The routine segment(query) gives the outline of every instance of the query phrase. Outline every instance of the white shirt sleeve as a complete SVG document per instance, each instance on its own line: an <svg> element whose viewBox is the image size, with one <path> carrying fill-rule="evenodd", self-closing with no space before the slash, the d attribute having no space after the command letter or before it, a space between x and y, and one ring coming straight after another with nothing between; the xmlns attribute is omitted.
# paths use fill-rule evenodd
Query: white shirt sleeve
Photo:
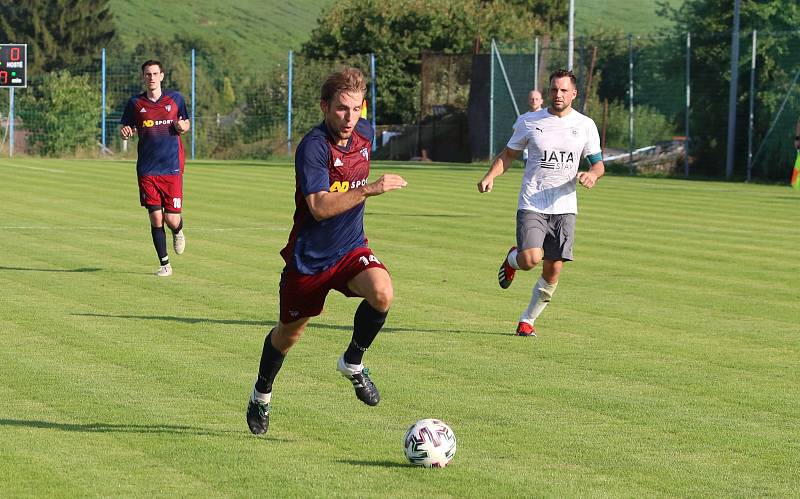
<svg viewBox="0 0 800 499"><path fill-rule="evenodd" d="M528 142L528 128L526 122L520 114L513 127L513 134L507 144L507 148L519 151L526 149Z"/></svg>
<svg viewBox="0 0 800 499"><path fill-rule="evenodd" d="M593 120L587 119L586 127L587 139L583 152L584 157L602 152L599 135L596 125Z"/></svg>

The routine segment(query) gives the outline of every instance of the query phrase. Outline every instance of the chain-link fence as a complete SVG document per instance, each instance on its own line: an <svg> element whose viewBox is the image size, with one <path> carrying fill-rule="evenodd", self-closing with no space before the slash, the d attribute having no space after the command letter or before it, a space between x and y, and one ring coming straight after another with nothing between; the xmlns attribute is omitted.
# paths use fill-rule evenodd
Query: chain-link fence
<svg viewBox="0 0 800 499"><path fill-rule="evenodd" d="M376 124L375 158L407 160L486 161L505 146L517 115L528 110L527 95L532 88L542 89L547 104L548 75L567 64L567 40L542 37L525 44L487 43L473 54L395 54L391 57L362 54L338 60L319 60L300 54L287 54L286 63L240 75L226 75L223 63L193 53L164 55L166 78L162 86L182 91L193 116L193 131L183 139L195 158L263 158L290 153L306 131L320 121L319 86L329 72L347 65L360 68L370 80L367 95L368 118ZM730 34L685 34L680 36L580 38L575 43L574 70L578 78L579 96L573 106L596 121L609 166L632 172L662 171L676 175L725 175L727 160L728 101L730 81ZM29 88L16 90L14 141L16 154L135 156L134 146L124 143L117 134L118 122L127 98L143 90L140 78L141 55L122 55L109 52L91 67L73 68L58 75L29 75ZM800 112L800 50L800 33L742 33L736 91L733 167L734 177L785 180L792 165L794 125ZM0 154L9 155L9 101L0 98Z"/></svg>

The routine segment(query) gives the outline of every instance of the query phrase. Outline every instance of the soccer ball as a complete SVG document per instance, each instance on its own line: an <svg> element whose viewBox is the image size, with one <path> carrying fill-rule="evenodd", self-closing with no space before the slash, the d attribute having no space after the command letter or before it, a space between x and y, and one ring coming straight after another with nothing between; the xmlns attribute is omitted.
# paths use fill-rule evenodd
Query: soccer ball
<svg viewBox="0 0 800 499"><path fill-rule="evenodd" d="M411 464L428 468L434 467L438 468L445 467L452 459L456 451L456 438L451 428L445 423L437 419L423 419L418 421L407 430L404 439L404 448L405 454Z"/></svg>

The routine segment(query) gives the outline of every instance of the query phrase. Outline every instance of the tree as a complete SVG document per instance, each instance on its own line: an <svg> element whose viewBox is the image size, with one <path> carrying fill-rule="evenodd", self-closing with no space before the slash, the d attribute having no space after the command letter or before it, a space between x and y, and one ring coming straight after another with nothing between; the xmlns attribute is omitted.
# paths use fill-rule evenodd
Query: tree
<svg viewBox="0 0 800 499"><path fill-rule="evenodd" d="M100 113L100 96L93 88L87 75L74 76L67 71L53 73L47 78L42 80L41 84L31 88L20 99L19 113L25 128L30 133L29 140L39 154L49 156L57 156L76 153L83 148L93 148L98 140L98 124Z"/></svg>
<svg viewBox="0 0 800 499"><path fill-rule="evenodd" d="M105 47L114 39L115 31L112 15L107 0L23 0L16 2L4 2L0 7L0 38L15 43L28 43L28 74L33 74L70 68L72 70L86 66L99 57L98 47Z"/></svg>
<svg viewBox="0 0 800 499"><path fill-rule="evenodd" d="M333 5L321 17L309 40L303 47L305 55L317 59L343 59L356 54L376 54L380 66L378 70L378 120L385 123L409 123L419 118L419 77L422 51L454 53L467 53L473 50L476 39L487 41L494 37L507 42L530 41L535 33L549 33L560 30L566 19L566 11L561 2L532 0L455 0L448 2L433 0L400 0L393 2L374 0L344 0Z"/></svg>
<svg viewBox="0 0 800 499"><path fill-rule="evenodd" d="M663 3L660 14L672 19L676 24L670 31L675 35L684 37L687 32L692 33L692 100L695 104L692 116L692 153L696 158L694 170L702 174L719 175L724 171L727 139L728 93L730 78L730 44L733 21L733 2L726 0L686 0L678 9ZM754 28L759 31L759 48L757 56L757 109L755 137L757 142L762 138L789 90L789 85L797 69L797 35L786 36L800 24L800 4L783 0L742 0L740 14L741 33L747 36ZM740 52L737 125L747 123L747 103L749 99L749 37L744 36L743 48ZM747 145L744 133L738 133L735 172L740 175L744 171ZM679 51L672 51L675 55L664 60L665 66L678 70L685 61ZM788 56L794 52L794 60Z"/></svg>

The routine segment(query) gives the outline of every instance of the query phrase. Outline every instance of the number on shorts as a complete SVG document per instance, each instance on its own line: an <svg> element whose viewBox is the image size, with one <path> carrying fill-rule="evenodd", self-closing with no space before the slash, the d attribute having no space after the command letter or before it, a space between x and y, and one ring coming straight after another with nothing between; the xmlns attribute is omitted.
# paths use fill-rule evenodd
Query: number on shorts
<svg viewBox="0 0 800 499"><path fill-rule="evenodd" d="M181 198L173 198L173 207L176 209L180 209L181 207Z"/></svg>

